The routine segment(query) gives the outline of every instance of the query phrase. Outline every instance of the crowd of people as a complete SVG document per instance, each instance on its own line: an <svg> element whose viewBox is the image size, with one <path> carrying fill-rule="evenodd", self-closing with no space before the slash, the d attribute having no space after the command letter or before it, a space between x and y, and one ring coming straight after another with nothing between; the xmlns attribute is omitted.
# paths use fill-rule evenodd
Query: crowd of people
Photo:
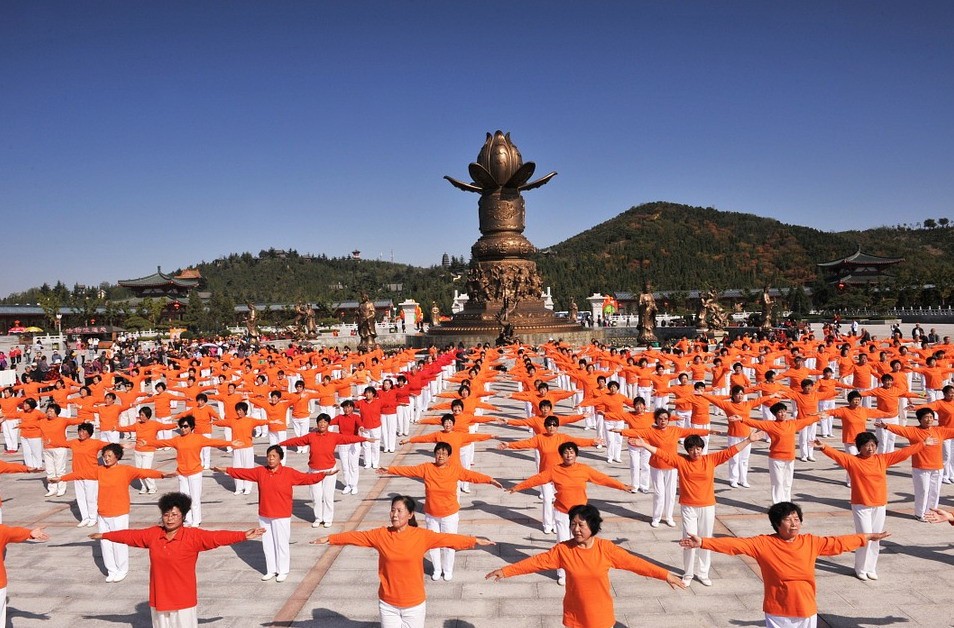
<svg viewBox="0 0 954 628"><path fill-rule="evenodd" d="M94 369L68 368L54 379L24 376L0 395L0 419L7 457L0 472L35 474L47 484L37 499L63 497L73 481L81 528L96 526L108 583L123 582L129 571L128 545L150 549L150 605L155 626L194 626L198 622L195 564L199 551L261 537L265 561L264 581L284 582L290 575L294 486L309 485L313 528L334 527L336 501L361 498L361 474L415 478L422 482L424 527L417 527L414 496L393 497L387 526L365 531L332 532L313 543L373 547L379 554L379 607L382 626L424 626L426 555L432 581L454 579L456 551L492 544L493 539L459 534L461 495L484 483L514 494L539 489L542 533L556 535L553 549L487 574L494 580L555 569L558 586L566 586L563 623L568 627L605 628L615 623L607 570L614 567L665 581L675 589L712 584L711 552L751 555L759 564L765 585L766 626L815 626L814 559L855 550L854 576L876 581L888 492L887 468L910 459L914 518L923 522L954 521L938 504L945 485L954 483L954 344L875 340L834 333L781 343L744 337L715 346L684 339L665 349L615 349L594 342L579 348L554 342L541 346L478 347L357 353L346 350L233 346L213 353L200 349L138 351L135 346L97 357ZM588 483L652 497L632 507L646 509L649 526L676 526L676 503L682 531L682 574L674 574L598 536L603 518L586 494ZM855 532L832 538L800 534L803 512L792 500L796 461L810 474L816 450L844 468ZM203 481L214 473L233 478L235 495L258 494L257 525L244 531L203 531ZM715 538L716 476L725 474L732 498L766 506L774 534L745 539ZM148 496L174 476L177 488L157 498L162 525L130 530L130 488ZM493 449L533 451L523 478L499 478L490 456L475 445L493 438ZM754 495L748 478L752 449L766 448L770 495ZM392 465L393 454L412 455L407 444L427 444L434 460L408 465ZM47 539L44 530L0 527L3 542ZM175 472L152 469L159 450L175 455ZM578 460L581 448L600 453L600 468ZM229 453L232 465L212 464L212 448ZM515 431L490 428L505 425L525 430L526 438L511 438ZM627 483L616 478L618 464L628 465ZM27 520L27 506L18 506L14 518ZM507 411L492 402L509 397ZM134 465L121 462L131 449ZM255 465L257 448L265 463Z"/></svg>

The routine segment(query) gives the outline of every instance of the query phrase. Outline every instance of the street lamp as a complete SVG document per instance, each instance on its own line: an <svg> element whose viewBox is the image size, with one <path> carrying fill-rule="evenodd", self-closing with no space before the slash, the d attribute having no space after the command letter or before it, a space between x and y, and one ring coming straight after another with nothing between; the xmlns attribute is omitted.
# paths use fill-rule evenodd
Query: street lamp
<svg viewBox="0 0 954 628"><path fill-rule="evenodd" d="M56 320L58 335L58 336L62 336L62 330L61 325L62 317L63 317L62 313L57 313L55 316Z"/></svg>

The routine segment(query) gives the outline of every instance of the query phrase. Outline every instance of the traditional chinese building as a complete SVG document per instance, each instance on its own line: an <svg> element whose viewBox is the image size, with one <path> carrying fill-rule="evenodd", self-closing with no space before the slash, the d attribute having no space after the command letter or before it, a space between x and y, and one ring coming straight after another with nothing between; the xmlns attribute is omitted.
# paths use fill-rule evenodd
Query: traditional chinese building
<svg viewBox="0 0 954 628"><path fill-rule="evenodd" d="M851 286L864 286L878 283L886 277L890 276L886 272L890 267L902 262L904 258L896 258L882 257L863 253L859 248L853 255L827 262L817 264L827 283L843 288Z"/></svg>
<svg viewBox="0 0 954 628"><path fill-rule="evenodd" d="M128 305L137 306L145 298L164 301L165 305L162 319L169 321L176 321L181 320L182 314L188 302L188 294L200 286L203 278L197 269L188 269L176 275L165 274L161 271L161 267L157 267L157 272L147 276L134 279L119 280L118 284L134 293L135 297L127 301ZM207 295L199 294L200 298L207 298Z"/></svg>

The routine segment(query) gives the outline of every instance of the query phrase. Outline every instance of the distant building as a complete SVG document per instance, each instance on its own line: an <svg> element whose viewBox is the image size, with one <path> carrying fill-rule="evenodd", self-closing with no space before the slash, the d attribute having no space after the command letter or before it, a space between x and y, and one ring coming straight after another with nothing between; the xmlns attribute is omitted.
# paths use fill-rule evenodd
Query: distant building
<svg viewBox="0 0 954 628"><path fill-rule="evenodd" d="M444 268L449 268L450 266L450 259L449 254L445 252L442 257L441 262L441 266Z"/></svg>
<svg viewBox="0 0 954 628"><path fill-rule="evenodd" d="M859 248L853 255L827 262L817 264L827 283L843 288L850 286L862 286L880 283L884 278L891 277L886 272L890 267L903 262L904 258L892 258L876 256L863 253Z"/></svg>
<svg viewBox="0 0 954 628"><path fill-rule="evenodd" d="M165 308L162 315L162 319L170 322L181 320L183 312L188 302L188 294L199 287L202 281L201 273L196 269L187 269L177 275L166 274L161 271L161 267L157 267L157 272L147 276L134 279L119 280L118 284L134 293L135 297L124 302L129 306L136 307L141 303L142 299L165 300ZM204 298L201 293L199 297Z"/></svg>

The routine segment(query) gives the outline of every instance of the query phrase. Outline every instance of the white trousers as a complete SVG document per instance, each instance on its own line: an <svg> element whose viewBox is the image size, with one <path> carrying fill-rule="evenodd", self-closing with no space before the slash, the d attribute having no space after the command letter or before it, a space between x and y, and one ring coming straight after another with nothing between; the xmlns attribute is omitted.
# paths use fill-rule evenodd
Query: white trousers
<svg viewBox="0 0 954 628"><path fill-rule="evenodd" d="M818 423L816 422L805 427L797 432L798 438L799 458L813 458L814 454L813 443L817 436L818 428Z"/></svg>
<svg viewBox="0 0 954 628"><path fill-rule="evenodd" d="M134 451L134 464L136 468L151 469L152 467L154 456L154 452L144 452ZM142 486L144 488L151 492L156 492L156 479L148 478L141 480Z"/></svg>
<svg viewBox="0 0 954 628"><path fill-rule="evenodd" d="M749 468L749 463L751 452L751 445L750 444L741 448L727 463L728 469L728 478L730 482L746 484L748 483L747 477ZM731 436L727 436L727 445L730 447L747 440L747 438Z"/></svg>
<svg viewBox="0 0 954 628"><path fill-rule="evenodd" d="M558 543L569 540L571 538L570 531L570 522L568 513L564 513L555 509L554 516L555 529ZM558 577L565 577L565 569L557 569Z"/></svg>
<svg viewBox="0 0 954 628"><path fill-rule="evenodd" d="M342 470L342 478L345 488L357 487L359 474L358 465L360 450L360 443L351 443L353 444L340 445L336 447Z"/></svg>
<svg viewBox="0 0 954 628"><path fill-rule="evenodd" d="M781 460L769 458L769 463L772 503L791 501L791 495L793 482L794 466L794 460Z"/></svg>
<svg viewBox="0 0 954 628"><path fill-rule="evenodd" d="M2 423L2 432L5 443L6 450L11 451L16 451L19 447L19 442L20 438L18 426L20 422L13 420L7 420Z"/></svg>
<svg viewBox="0 0 954 628"><path fill-rule="evenodd" d="M98 512L98 481L94 480L76 480L74 483L77 505L81 516L80 521L91 521L96 520Z"/></svg>
<svg viewBox="0 0 954 628"><path fill-rule="evenodd" d="M650 472L649 461L651 454L647 449L632 447L630 445L629 449L631 486L635 487L644 491L648 491L650 484Z"/></svg>
<svg viewBox="0 0 954 628"><path fill-rule="evenodd" d="M191 508L186 516L185 525L194 527L200 525L202 520L201 504L202 484L203 474L201 472L187 476L177 475L179 491L189 496L192 500Z"/></svg>
<svg viewBox="0 0 954 628"><path fill-rule="evenodd" d="M650 467L650 474L653 492L652 521L657 523L662 519L668 521L672 520L675 503L675 499L677 484L677 471L673 469L662 470Z"/></svg>
<svg viewBox="0 0 954 628"><path fill-rule="evenodd" d="M428 551L428 557L432 564L434 574L443 574L449 577L453 575L456 551L450 548L436 548ZM459 512L443 517L436 517L429 515L425 515L425 523L426 529L437 532L445 533L456 534L458 530L459 520Z"/></svg>
<svg viewBox="0 0 954 628"><path fill-rule="evenodd" d="M943 465L942 480L954 480L954 439L945 439L942 445Z"/></svg>
<svg viewBox="0 0 954 628"><path fill-rule="evenodd" d="M3 586L0 590L0 626L6 626L7 604L7 588ZM4 425L7 423L5 421Z"/></svg>
<svg viewBox="0 0 954 628"><path fill-rule="evenodd" d="M367 468L378 468L380 463L382 427L365 430L365 438L374 439L361 443L364 460L364 466Z"/></svg>
<svg viewBox="0 0 954 628"><path fill-rule="evenodd" d="M120 543L115 543L102 539L100 541L102 557L109 577L128 573L128 546ZM128 529L129 514L113 517L98 516L98 531L102 533Z"/></svg>
<svg viewBox="0 0 954 628"><path fill-rule="evenodd" d="M379 599L380 624L381 628L424 628L425 624L426 608L426 602L422 602L421 604L411 607L402 608L391 605Z"/></svg>
<svg viewBox="0 0 954 628"><path fill-rule="evenodd" d="M607 434L607 461L616 461L621 460L623 439L621 433L610 431L614 429L623 429L626 423L622 421L605 421L605 427Z"/></svg>
<svg viewBox="0 0 954 628"><path fill-rule="evenodd" d="M259 516L259 526L266 529L262 539L262 543L266 561L266 573L283 575L290 572L290 517L280 518L268 518Z"/></svg>
<svg viewBox="0 0 954 628"><path fill-rule="evenodd" d="M329 524L333 522L335 509L334 504L334 493L336 482L336 475L327 475L321 482L311 485L310 488L313 505L314 521L327 523ZM334 469L316 470L309 468L309 473L327 473Z"/></svg>
<svg viewBox="0 0 954 628"><path fill-rule="evenodd" d="M381 417L382 424L381 443L384 451L390 453L394 452L397 440L396 437L398 422L398 416L395 412L394 414L382 414Z"/></svg>
<svg viewBox="0 0 954 628"><path fill-rule="evenodd" d="M171 611L158 611L154 608L150 608L153 628L195 628L198 626L197 611L197 607L194 606L190 608Z"/></svg>
<svg viewBox="0 0 954 628"><path fill-rule="evenodd" d="M817 615L805 618L779 616L777 615L765 614L765 624L766 628L817 628Z"/></svg>
<svg viewBox="0 0 954 628"><path fill-rule="evenodd" d="M845 452L855 457L858 453L857 447L853 444L848 443L844 443L844 448ZM850 474L849 475L846 470L846 486L851 487L851 479Z"/></svg>
<svg viewBox="0 0 954 628"><path fill-rule="evenodd" d="M896 439L896 435L884 428L876 428L876 435L879 441L878 448L878 453L889 453L895 451ZM898 417L891 417L889 418L880 419L883 423L888 424L899 425L900 423Z"/></svg>
<svg viewBox="0 0 954 628"><path fill-rule="evenodd" d="M296 437L301 437L307 435L309 430L309 417L299 418L293 418L291 420L293 430ZM307 454L309 451L309 446L297 446L297 452Z"/></svg>
<svg viewBox="0 0 954 628"><path fill-rule="evenodd" d="M233 460L233 467L248 469L254 467L254 447L246 447L244 448L233 448L232 454ZM235 491L250 491L255 483L251 481L235 479Z"/></svg>
<svg viewBox="0 0 954 628"><path fill-rule="evenodd" d="M475 451L475 443L471 443L460 448L460 454L461 466L465 469L470 470L473 466ZM459 485L461 489L469 490L469 482L460 481ZM474 426L471 426L471 434L475 431Z"/></svg>
<svg viewBox="0 0 954 628"><path fill-rule="evenodd" d="M44 448L43 455L44 466L48 477L61 477L66 474L68 448L56 447L58 448ZM48 489L51 490L65 491L66 487L66 483L61 482L59 483L49 483Z"/></svg>
<svg viewBox="0 0 954 628"><path fill-rule="evenodd" d="M927 510L938 507L941 482L942 470L931 470L912 468L912 477L914 488L914 502L915 516L922 518ZM878 533L882 530L876 530Z"/></svg>
<svg viewBox="0 0 954 628"><path fill-rule="evenodd" d="M882 532L884 529L886 506L864 506L852 504L852 516L856 533L869 533ZM880 550L880 541L870 541L855 551L854 569L856 573L877 573L877 562Z"/></svg>
<svg viewBox="0 0 954 628"><path fill-rule="evenodd" d="M555 498L555 486L550 482L544 484L540 487L542 499L542 522L544 531L555 529L555 523L554 516L555 510L554 506Z"/></svg>
<svg viewBox="0 0 954 628"><path fill-rule="evenodd" d="M399 405L397 408L397 415L396 413L397 425L396 427L398 435L407 435L409 434L412 409L410 405Z"/></svg>
<svg viewBox="0 0 954 628"><path fill-rule="evenodd" d="M44 466L43 461L43 447L41 438L33 438L21 437L24 463L27 467L34 468L39 468Z"/></svg>
<svg viewBox="0 0 954 628"><path fill-rule="evenodd" d="M711 537L714 529L714 506L697 507L691 506L681 506L680 510L682 518L683 538L687 538L691 535L702 537ZM702 578L708 578L711 561L711 551L702 549L683 549L684 577L691 579L695 574ZM698 569L694 568L697 561Z"/></svg>
<svg viewBox="0 0 954 628"><path fill-rule="evenodd" d="M120 439L120 432L117 430L109 430L105 431L101 431L100 438L110 443L119 443Z"/></svg>
<svg viewBox="0 0 954 628"><path fill-rule="evenodd" d="M270 429L268 432L268 440L269 446L276 445L283 441L287 439L287 430L272 431ZM202 450L205 451L206 449Z"/></svg>

